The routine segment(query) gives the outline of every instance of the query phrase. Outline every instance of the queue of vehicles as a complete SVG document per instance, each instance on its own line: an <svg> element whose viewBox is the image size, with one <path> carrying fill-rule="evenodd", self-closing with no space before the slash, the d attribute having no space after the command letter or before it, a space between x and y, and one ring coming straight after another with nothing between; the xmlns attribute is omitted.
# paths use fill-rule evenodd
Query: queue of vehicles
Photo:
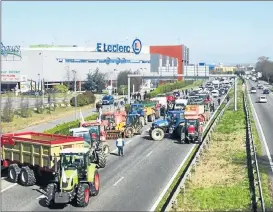
<svg viewBox="0 0 273 212"><path fill-rule="evenodd" d="M46 204L49 208L55 204L67 204L76 199L77 206L86 207L89 203L90 197L98 195L100 187L100 177L98 169L106 167L107 157L110 153L110 149L107 139L116 139L119 135L130 138L137 134L141 134L144 126L149 122L153 122L150 131L151 138L155 140L162 140L167 132L174 137L178 136L181 143L199 141L202 139L202 132L204 123L209 119L209 113L207 105L211 102L210 94L203 89L199 89L198 93L199 103L196 98L188 97L185 98L174 95L171 108L167 97L160 96L160 99L152 99L148 101L131 104L130 108L126 111L122 111L118 110L114 111L103 112L99 120L87 122L81 122L79 127L69 130L69 136L33 132L15 133L4 134L1 138L1 169L7 169L8 173L8 180L14 183L18 183L24 186L31 186L40 180L47 183L47 187L45 193ZM108 95L103 99L102 104L114 104L113 98ZM162 120L155 120L160 118L162 106L168 108L163 115L168 115Z"/></svg>
<svg viewBox="0 0 273 212"><path fill-rule="evenodd" d="M261 94L263 94L259 96L257 100L258 103L266 103L268 102L267 97L266 95L270 94L270 92L269 88L262 84L258 82L257 85L257 88L256 87L252 86L250 90L250 93L253 94L257 94L257 89L258 87L258 89L263 91L262 92Z"/></svg>

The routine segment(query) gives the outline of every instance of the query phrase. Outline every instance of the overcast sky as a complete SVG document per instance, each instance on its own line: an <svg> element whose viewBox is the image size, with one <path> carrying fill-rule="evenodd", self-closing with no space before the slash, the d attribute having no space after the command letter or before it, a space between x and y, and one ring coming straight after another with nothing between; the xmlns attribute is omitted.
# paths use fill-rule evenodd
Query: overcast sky
<svg viewBox="0 0 273 212"><path fill-rule="evenodd" d="M98 42L131 44L134 38L138 37L144 45L159 45L184 44L190 48L190 62L202 61L206 62L241 63L256 62L257 57L264 55L273 58L273 2L157 2L76 2L56 2L52 1L44 2L6 2L2 3L2 40L5 45L18 45L25 46L31 44L70 44L83 45L87 43L94 46Z"/></svg>

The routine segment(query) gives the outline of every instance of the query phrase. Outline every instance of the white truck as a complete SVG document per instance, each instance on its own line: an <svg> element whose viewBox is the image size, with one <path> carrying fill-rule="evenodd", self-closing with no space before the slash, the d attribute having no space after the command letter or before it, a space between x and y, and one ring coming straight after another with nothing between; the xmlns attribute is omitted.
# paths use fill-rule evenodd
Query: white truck
<svg viewBox="0 0 273 212"><path fill-rule="evenodd" d="M219 88L220 84L220 81L218 80L214 80L213 79L212 84L215 89Z"/></svg>

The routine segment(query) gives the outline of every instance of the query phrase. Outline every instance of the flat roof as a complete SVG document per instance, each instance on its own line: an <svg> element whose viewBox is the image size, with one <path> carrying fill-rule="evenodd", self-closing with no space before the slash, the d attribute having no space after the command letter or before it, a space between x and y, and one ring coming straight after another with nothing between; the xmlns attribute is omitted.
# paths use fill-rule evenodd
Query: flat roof
<svg viewBox="0 0 273 212"><path fill-rule="evenodd" d="M84 154L88 152L89 150L89 148L68 148L64 149L59 153L63 154L67 154L71 153L78 154L82 153Z"/></svg>

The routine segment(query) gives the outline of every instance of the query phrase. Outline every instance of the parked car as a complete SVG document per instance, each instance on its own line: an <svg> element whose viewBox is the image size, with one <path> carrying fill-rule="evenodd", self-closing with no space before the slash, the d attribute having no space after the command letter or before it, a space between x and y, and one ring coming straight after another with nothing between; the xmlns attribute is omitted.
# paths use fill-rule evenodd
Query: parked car
<svg viewBox="0 0 273 212"><path fill-rule="evenodd" d="M110 95L107 95L103 97L102 100L102 105L110 105L114 104L114 97Z"/></svg>

